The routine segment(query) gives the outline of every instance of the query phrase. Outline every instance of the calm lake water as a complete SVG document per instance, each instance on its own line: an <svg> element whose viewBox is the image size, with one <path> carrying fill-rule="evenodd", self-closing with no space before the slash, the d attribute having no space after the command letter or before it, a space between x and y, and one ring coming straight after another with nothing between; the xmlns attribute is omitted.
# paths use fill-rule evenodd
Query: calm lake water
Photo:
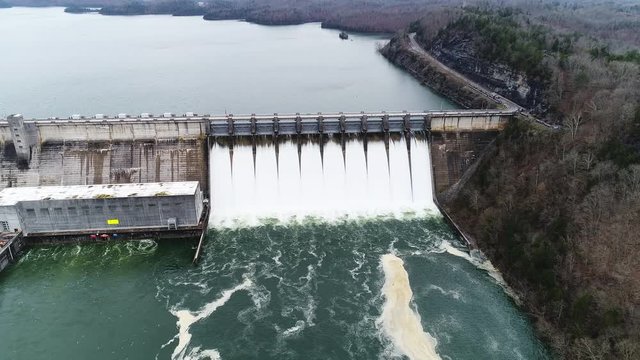
<svg viewBox="0 0 640 360"><path fill-rule="evenodd" d="M528 320L509 297L498 273L478 253L467 254L436 212L431 198L428 148L425 139L413 139L393 138L387 154L383 144L371 141L366 155L360 138L349 139L343 153L338 142L327 143L322 160L316 147L307 142L299 154L294 144L281 143L278 162L269 143L257 148L255 168L250 147L239 145L234 149L233 170L226 148L214 143L210 156L214 221L200 265L192 266L193 243L141 241L128 243L49 247L30 250L18 263L0 275L0 359L462 359L548 359ZM454 106L388 63L375 50L382 37L351 35L349 41L340 41L337 31L319 29L319 25L268 27L232 21L213 22L164 16L116 17L65 14L61 8L29 9L0 9L0 116L19 112L31 117L152 112L247 113L434 109ZM408 157L406 141L411 141L412 157Z"/></svg>
<svg viewBox="0 0 640 360"><path fill-rule="evenodd" d="M12 113L22 113L29 117L68 116L72 114L118 113L165 112L232 113L317 112L401 110L422 110L426 108L449 108L450 103L426 90L408 75L397 69L376 53L376 44L386 41L383 37L352 35L348 41L339 40L337 31L324 30L317 24L294 26L269 27L235 21L208 22L196 17L145 16L123 17L107 17L94 14L77 15L65 14L61 8L34 9L16 8L0 10L0 117Z"/></svg>

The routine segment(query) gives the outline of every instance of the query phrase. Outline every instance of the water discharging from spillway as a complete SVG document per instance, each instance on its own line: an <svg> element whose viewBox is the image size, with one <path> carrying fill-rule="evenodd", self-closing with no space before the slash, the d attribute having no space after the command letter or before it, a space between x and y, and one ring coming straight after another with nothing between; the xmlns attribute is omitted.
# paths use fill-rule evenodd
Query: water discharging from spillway
<svg viewBox="0 0 640 360"><path fill-rule="evenodd" d="M261 218L276 218L283 221L311 216L331 220L346 217L357 217L379 215L401 215L405 213L422 213L435 210L432 198L428 145L425 137L412 137L408 139L398 136L388 141L388 149L384 141L364 141L359 138L344 140L344 146L340 139L330 140L321 146L316 142L306 141L302 143L287 141L276 144L270 141L262 142L254 147L250 145L236 145L231 148L226 144L213 144L210 154L212 207L212 226L229 226L239 221L250 226Z"/></svg>
<svg viewBox="0 0 640 360"><path fill-rule="evenodd" d="M495 359L546 358L524 320L518 316L502 290L499 274L483 260L462 251L457 240L442 221L432 199L431 169L428 144L424 136L393 136L388 140L357 137L342 138L338 135L320 144L318 138L284 139L276 143L270 138L259 138L255 141L240 139L233 144L219 139L211 144L210 171L213 234L201 265L206 273L180 281L197 284L199 291L217 290L209 303L198 302L185 308L183 298L170 312L177 317L178 334L172 344L174 359L200 358L206 353L230 357L309 359L380 358L406 358L417 360L490 358ZM235 332L244 334L239 338L227 337L210 342L199 340L192 344L192 327L215 329L220 322L208 319L217 316L232 321ZM250 344L240 345L242 338L251 339Z"/></svg>
<svg viewBox="0 0 640 360"><path fill-rule="evenodd" d="M415 215L435 211L432 197L428 143L424 137L397 136L385 141L369 141L357 138L347 139L341 138L321 144L311 141L262 142L245 145L213 144L210 154L212 203L212 225L218 227L258 224L261 218L276 218L280 221L301 220L310 216L330 221L338 219L361 218L382 215L397 217L409 214ZM440 359L435 350L436 340L422 329L419 316L410 306L412 295L407 274L400 259L391 254L385 254L380 261L386 280L383 292L386 300L384 310L377 323L398 349L412 360L425 359ZM185 318L178 316L181 323ZM294 326L291 331L299 330Z"/></svg>

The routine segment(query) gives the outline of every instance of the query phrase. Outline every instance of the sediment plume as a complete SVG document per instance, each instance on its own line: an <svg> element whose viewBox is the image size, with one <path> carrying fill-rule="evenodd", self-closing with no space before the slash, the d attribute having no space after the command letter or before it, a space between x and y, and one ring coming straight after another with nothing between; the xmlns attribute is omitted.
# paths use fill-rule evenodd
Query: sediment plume
<svg viewBox="0 0 640 360"><path fill-rule="evenodd" d="M380 259L385 276L385 281L382 291L385 298L385 302L381 316L378 321L387 337L391 340L396 348L411 360L442 360L436 351L437 340L424 330L421 323L420 315L413 310L410 304L413 295L409 281L408 274L403 266L404 262L394 254L386 254Z"/></svg>

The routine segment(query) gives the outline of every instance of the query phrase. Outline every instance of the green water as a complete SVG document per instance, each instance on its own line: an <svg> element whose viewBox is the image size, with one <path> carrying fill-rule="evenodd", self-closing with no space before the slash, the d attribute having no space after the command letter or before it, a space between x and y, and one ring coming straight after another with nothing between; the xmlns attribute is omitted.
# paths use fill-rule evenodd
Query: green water
<svg viewBox="0 0 640 360"><path fill-rule="evenodd" d="M528 321L493 279L466 259L443 252L442 242L457 243L448 229L438 217L394 219L383 218L327 224L315 219L285 226L274 222L255 227L211 231L200 266L192 266L189 261L193 250L191 244L142 242L122 244L42 248L33 250L0 278L0 306L3 353L5 359L121 359L170 358L179 344L176 311L206 312L214 308L209 315L193 323L187 331L192 337L177 358L207 358L206 354L217 354L224 359L348 359L401 358L380 329L379 318L384 301L380 291L385 280L379 263L382 255L392 252L404 260L414 294L414 304L425 330L438 340L437 351L443 359L542 359L546 356ZM224 301L224 292L244 284L250 284L234 292Z"/></svg>

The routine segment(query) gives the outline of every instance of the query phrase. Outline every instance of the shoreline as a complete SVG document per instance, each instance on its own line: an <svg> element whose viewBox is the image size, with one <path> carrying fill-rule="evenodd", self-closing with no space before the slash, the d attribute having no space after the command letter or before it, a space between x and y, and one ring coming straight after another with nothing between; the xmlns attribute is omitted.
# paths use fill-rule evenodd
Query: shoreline
<svg viewBox="0 0 640 360"><path fill-rule="evenodd" d="M65 13L75 15L94 14L98 14L102 16L138 16L161 15L176 17L199 17L205 21L236 21L265 26L291 26L318 23L322 29L343 31L362 35L383 36L387 36L391 37L394 33L393 31L368 29L359 29L358 26L341 26L333 23L327 20L317 19L292 20L276 21L269 21L265 19L249 17L247 11L242 11L242 16L223 16L207 18L212 13L204 12L168 12L161 11L153 12L123 12L103 13L104 7L75 6L53 5L42 5L16 6L9 4L6 7L0 6L0 9L21 8L62 8Z"/></svg>

